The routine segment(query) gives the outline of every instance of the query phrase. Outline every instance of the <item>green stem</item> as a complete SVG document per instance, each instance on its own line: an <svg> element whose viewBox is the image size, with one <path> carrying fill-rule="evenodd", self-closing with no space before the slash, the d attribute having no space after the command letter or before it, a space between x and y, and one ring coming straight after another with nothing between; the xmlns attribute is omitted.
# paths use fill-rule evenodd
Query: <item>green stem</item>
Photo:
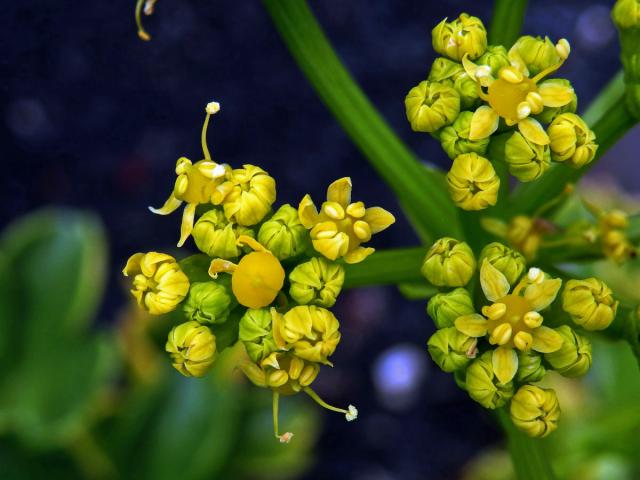
<svg viewBox="0 0 640 480"><path fill-rule="evenodd" d="M374 285L382 285L397 284L405 282L426 282L420 272L420 268L427 250L421 247L407 248L377 251L361 263L350 265L345 265L345 288L350 288Z"/></svg>
<svg viewBox="0 0 640 480"><path fill-rule="evenodd" d="M527 0L495 0L494 6L493 16L488 35L489 44L494 45L504 45L507 49L515 43L520 34L528 2Z"/></svg>
<svg viewBox="0 0 640 480"><path fill-rule="evenodd" d="M397 137L349 74L334 51L306 2L302 0L264 0L264 4L283 40L300 67L321 98L347 133L383 179L390 185L421 238L425 243L443 235L460 236L461 229L457 211L449 199L441 172L423 165Z"/></svg>
<svg viewBox="0 0 640 480"><path fill-rule="evenodd" d="M624 101L625 90L624 77L624 72L620 69L601 91L597 97L589 105L582 117L587 124L594 125L599 121L608 110L616 104Z"/></svg>
<svg viewBox="0 0 640 480"><path fill-rule="evenodd" d="M532 438L523 433L516 428L511 421L509 414L504 407L495 411L506 436L507 444L512 460L514 469L518 480L552 480L556 478L549 460L546 456L542 447L541 440Z"/></svg>

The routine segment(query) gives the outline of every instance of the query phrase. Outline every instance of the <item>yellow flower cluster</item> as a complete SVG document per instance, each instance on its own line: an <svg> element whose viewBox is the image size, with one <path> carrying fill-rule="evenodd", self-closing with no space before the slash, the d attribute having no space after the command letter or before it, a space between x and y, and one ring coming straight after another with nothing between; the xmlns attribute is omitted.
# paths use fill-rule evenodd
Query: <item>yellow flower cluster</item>
<svg viewBox="0 0 640 480"><path fill-rule="evenodd" d="M545 377L547 369L552 369L567 377L583 376L591 367L591 345L586 337L578 333L576 329L599 330L607 328L615 318L618 302L614 300L610 289L599 279L568 280L562 294L562 311L550 308L561 292L563 280L548 275L538 268L526 268L526 260L521 254L500 243L491 243L483 249L478 260L465 242L447 238L438 240L427 254L421 271L427 280L443 290L430 299L427 311L438 328L428 343L428 350L434 361L445 371L454 373L458 384L468 392L471 398L490 410L509 404L513 423L530 436L544 437L556 428L560 410L555 392L532 385ZM469 288L476 271L484 300L476 308ZM545 319L551 320L552 328L546 325Z"/></svg>
<svg viewBox="0 0 640 480"><path fill-rule="evenodd" d="M175 368L185 376L201 377L210 370L219 352L236 344L246 352L240 367L253 383L272 390L274 401L274 425L276 437L284 443L291 439L292 433L280 434L278 430L278 397L303 391L323 407L342 413L350 421L358 416L354 406L343 409L328 405L310 388L323 365L332 366L330 359L341 339L339 321L329 309L334 305L344 282L344 263L360 263L375 250L364 246L373 235L389 227L395 220L392 214L379 207L366 208L362 201L351 202L351 180L345 177L334 182L328 187L327 198L318 212L309 195L305 196L297 209L287 204L273 211L276 194L275 180L259 166L246 165L238 169L213 161L206 142L207 129L211 116L219 111L219 104L208 103L201 137L204 158L194 163L183 157L177 161L175 186L164 205L152 212L166 216L185 203L178 246L182 246L191 235L201 253L179 261L167 254L154 252L136 253L128 261L122 273L133 280L131 292L140 306L155 316L177 311L171 317L180 321L169 331L166 347Z"/></svg>
<svg viewBox="0 0 640 480"><path fill-rule="evenodd" d="M577 105L576 94L567 79L546 78L560 68L569 55L570 47L567 40L561 39L555 45L547 38L524 36L508 49L500 45L487 45L487 33L480 19L464 13L451 22L444 20L432 30L433 49L443 56L434 61L428 78L410 90L405 100L407 118L413 131L426 132L439 139L445 152L454 161L446 180L454 204L465 210L482 210L496 204L501 183L490 159L485 156L490 151L492 159L506 160L510 173L520 181L527 182L540 178L550 168L552 160L578 169L594 160L597 149L594 133L575 112Z"/></svg>

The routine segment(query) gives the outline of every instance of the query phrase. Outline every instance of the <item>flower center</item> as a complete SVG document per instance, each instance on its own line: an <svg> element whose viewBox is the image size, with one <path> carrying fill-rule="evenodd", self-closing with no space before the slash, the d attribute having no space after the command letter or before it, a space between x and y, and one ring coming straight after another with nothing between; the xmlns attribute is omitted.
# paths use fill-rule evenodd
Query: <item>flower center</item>
<svg viewBox="0 0 640 480"><path fill-rule="evenodd" d="M501 78L498 78L490 84L488 91L488 101L493 110L501 117L514 121L518 121L518 105L525 101L529 92L537 92L536 84L528 78L523 78L519 83L512 83Z"/></svg>
<svg viewBox="0 0 640 480"><path fill-rule="evenodd" d="M490 336L490 343L515 348L525 351L529 349L533 340L531 333L541 322L541 317L534 311L529 302L523 296L511 294L500 299L487 310L488 318L487 328Z"/></svg>
<svg viewBox="0 0 640 480"><path fill-rule="evenodd" d="M251 308L262 308L272 303L283 286L285 273L278 259L269 252L252 252L242 258L232 275L232 291L241 305Z"/></svg>

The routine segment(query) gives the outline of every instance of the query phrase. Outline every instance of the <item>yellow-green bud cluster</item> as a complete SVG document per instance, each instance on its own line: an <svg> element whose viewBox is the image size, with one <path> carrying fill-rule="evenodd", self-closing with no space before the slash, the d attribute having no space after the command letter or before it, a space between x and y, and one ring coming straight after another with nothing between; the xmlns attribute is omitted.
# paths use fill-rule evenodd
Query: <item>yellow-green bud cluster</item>
<svg viewBox="0 0 640 480"><path fill-rule="evenodd" d="M440 141L443 149L453 162L447 177L447 184L452 201L461 209L474 211L486 209L497 204L500 187L500 179L493 163L507 162L510 174L522 182L538 181L549 169L552 162L560 162L575 168L581 168L594 160L597 150L595 135L576 113L577 97L569 81L561 78L547 78L562 66L570 53L570 44L563 38L554 44L548 37L522 36L509 49L502 45L487 45L487 33L480 19L464 13L452 21L442 20L432 31L432 48L442 56L435 59L426 79L410 90L405 99L407 118L413 131L429 133Z"/></svg>
<svg viewBox="0 0 640 480"><path fill-rule="evenodd" d="M528 268L524 255L498 242L487 244L480 252L477 263L471 248L464 242L446 237L435 242L428 252L421 270L429 282L441 290L428 301L427 312L434 322L437 329L427 342L427 349L432 359L443 371L453 373L455 381L473 400L490 409L508 406L514 424L528 435L539 437L545 436L556 428L560 410L555 392L534 385L544 379L548 371L555 371L568 378L586 375L592 364L591 342L567 323L570 317L579 327L592 330L606 328L613 320L617 306L608 287L598 279L569 280L562 291L562 280L550 276L538 268ZM478 287L474 296L470 290Z"/></svg>
<svg viewBox="0 0 640 480"><path fill-rule="evenodd" d="M637 0L617 0L612 12L612 17L615 24L618 29L621 48L621 59L624 70L624 77L626 89L626 104L629 110L636 118L640 118L640 2Z"/></svg>

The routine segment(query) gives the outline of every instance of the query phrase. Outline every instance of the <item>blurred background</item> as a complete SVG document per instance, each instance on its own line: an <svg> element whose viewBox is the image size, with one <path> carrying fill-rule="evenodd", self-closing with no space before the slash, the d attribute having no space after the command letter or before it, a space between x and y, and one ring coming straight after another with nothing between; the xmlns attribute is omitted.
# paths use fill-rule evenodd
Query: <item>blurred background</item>
<svg viewBox="0 0 640 480"><path fill-rule="evenodd" d="M175 252L180 215L162 218L148 213L147 205L161 206L172 187L177 157L200 158L200 132L206 103L215 99L223 106L208 130L214 160L235 165L260 164L278 181L278 203L297 203L306 192L317 198L336 177L352 176L356 197L395 212L399 223L376 238L376 249L418 244L395 199L316 97L288 53L259 1L160 0L155 15L144 19L153 41L139 41L133 20L134 0L117 2L24 0L4 3L0 23L0 150L4 166L1 181L0 224L5 231L0 242L0 477L5 478L331 478L387 480L513 478L500 433L491 416L456 387L451 376L432 366L424 344L435 328L425 314L425 301L407 301L395 288L367 288L343 293L334 311L342 323L343 338L332 369L324 369L315 389L333 404L355 403L361 412L358 422L347 424L342 416L316 409L307 399L284 399L282 418L286 428L299 433L291 445L283 446L272 440L269 392L246 387L230 376L233 352L222 358L212 378L202 382L180 378L161 351L160 328L133 310L120 271L131 252L151 250ZM405 92L425 77L433 59L429 30L442 19L466 11L490 23L492 2L486 0L412 1L314 0L311 5L344 62L402 139L426 162L445 166L449 160L431 137L412 133L403 114ZM566 423L548 442L550 451L566 452L555 462L564 478L640 479L635 452L640 445L639 375L626 344L597 344L595 370L585 381L558 385ZM572 0L531 0L523 33L570 39L573 53L561 72L576 88L582 109L619 68L617 36L608 14L614 1ZM591 184L604 199L615 196L637 213L640 184L636 162L640 130L636 129L608 153L591 175Z"/></svg>

